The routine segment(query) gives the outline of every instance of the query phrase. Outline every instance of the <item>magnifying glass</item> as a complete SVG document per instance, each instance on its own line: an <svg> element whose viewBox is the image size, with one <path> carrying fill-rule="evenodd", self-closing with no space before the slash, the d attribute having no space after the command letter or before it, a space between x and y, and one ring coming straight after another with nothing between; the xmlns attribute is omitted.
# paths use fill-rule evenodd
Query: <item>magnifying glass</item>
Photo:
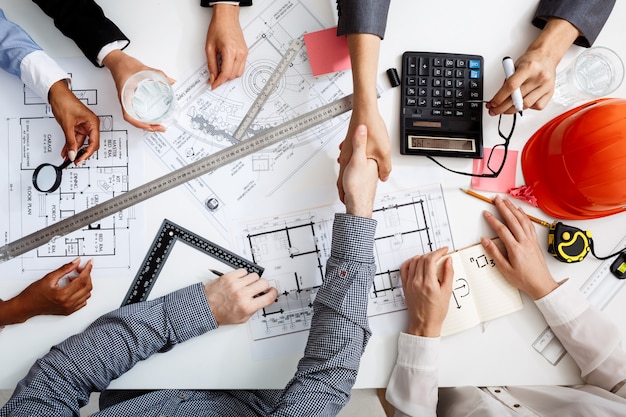
<svg viewBox="0 0 626 417"><path fill-rule="evenodd" d="M66 159L59 167L49 163L44 163L38 166L33 173L32 180L33 185L38 191L46 193L54 192L61 185L63 170L73 162L68 159ZM85 149L80 149L77 153L76 158L78 158L85 153Z"/></svg>

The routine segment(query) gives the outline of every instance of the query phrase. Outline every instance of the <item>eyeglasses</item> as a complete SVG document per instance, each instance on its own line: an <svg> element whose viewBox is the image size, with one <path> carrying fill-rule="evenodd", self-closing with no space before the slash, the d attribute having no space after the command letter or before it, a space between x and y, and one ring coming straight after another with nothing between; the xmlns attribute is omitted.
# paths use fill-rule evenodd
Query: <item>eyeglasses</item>
<svg viewBox="0 0 626 417"><path fill-rule="evenodd" d="M498 176L502 170L505 164L508 151L508 147L515 128L517 114L514 112L510 130L507 135L503 133L501 128L502 114L499 116L498 125L498 132L500 137L504 139L504 143L497 144L492 148L487 161L487 169L491 172L489 173L476 174L453 170L445 166L428 154L427 158L446 170L457 174L475 177L479 177L494 178ZM499 165L494 157L496 149L503 149L503 156L500 164Z"/></svg>

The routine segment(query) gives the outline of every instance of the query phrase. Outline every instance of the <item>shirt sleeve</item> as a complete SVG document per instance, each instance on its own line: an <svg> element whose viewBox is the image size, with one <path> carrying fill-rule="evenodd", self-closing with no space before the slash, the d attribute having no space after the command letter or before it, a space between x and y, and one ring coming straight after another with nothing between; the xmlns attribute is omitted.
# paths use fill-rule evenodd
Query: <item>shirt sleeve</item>
<svg viewBox="0 0 626 417"><path fill-rule="evenodd" d="M154 300L125 306L99 318L82 333L71 337L51 349L49 353L37 361L28 374L17 386L12 397L2 410L2 415L19 416L79 416L81 407L88 403L90 393L105 389L111 381L132 368L137 362L145 359L155 353L167 351L177 344L217 328L217 324L209 307L202 284L198 283Z"/></svg>
<svg viewBox="0 0 626 417"><path fill-rule="evenodd" d="M52 18L56 27L66 36L73 40L86 57L96 66L100 66L97 59L102 48L114 41L123 41L126 48L130 41L116 25L106 17L101 7L93 0L33 0L46 14Z"/></svg>
<svg viewBox="0 0 626 417"><path fill-rule="evenodd" d="M57 81L68 78L67 73L39 47L31 37L18 25L7 20L4 14L0 9L0 67L6 71L20 78L22 82L34 91L38 96L47 101L49 88Z"/></svg>
<svg viewBox="0 0 626 417"><path fill-rule="evenodd" d="M221 3L236 5L242 6L243 7L248 6L252 6L252 0L233 1L227 0L223 1L215 0L201 0L201 6L204 7L211 7L216 4Z"/></svg>
<svg viewBox="0 0 626 417"><path fill-rule="evenodd" d="M390 4L390 0L337 0L338 20L338 25L337 36L359 33L366 33L376 35L383 39L386 28L388 11Z"/></svg>
<svg viewBox="0 0 626 417"><path fill-rule="evenodd" d="M376 269L374 261L373 250L376 220L343 214L336 214L334 223L331 255L327 263L324 282L317 293L313 307L314 311L308 340L304 355L300 361L295 376L288 384L271 416L321 416L336 415L349 399L351 389L356 379L361 357L371 333L368 325L367 314L368 295Z"/></svg>
<svg viewBox="0 0 626 417"><path fill-rule="evenodd" d="M395 417L415 416L426 417L436 417L436 411L438 399L438 365L440 338L430 338L400 333L398 341L398 350L396 362L387 387L386 398L395 409Z"/></svg>
<svg viewBox="0 0 626 417"><path fill-rule="evenodd" d="M532 22L538 28L543 29L549 18L554 17L563 19L568 21L580 31L581 35L576 39L575 44L585 47L590 47L595 41L601 30L609 17L616 0L541 0Z"/></svg>
<svg viewBox="0 0 626 417"><path fill-rule="evenodd" d="M548 295L536 301L536 305L541 311L552 330L580 368L582 377L587 383L598 386L626 398L626 388L623 384L626 380L626 352L623 347L623 342L621 332L611 320L597 309L589 304L587 300L580 292L568 285L562 284Z"/></svg>

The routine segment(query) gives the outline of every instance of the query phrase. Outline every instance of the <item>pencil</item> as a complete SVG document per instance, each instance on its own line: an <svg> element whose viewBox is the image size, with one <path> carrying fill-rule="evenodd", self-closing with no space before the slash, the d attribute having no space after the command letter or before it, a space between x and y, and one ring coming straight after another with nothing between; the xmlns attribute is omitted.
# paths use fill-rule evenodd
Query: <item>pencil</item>
<svg viewBox="0 0 626 417"><path fill-rule="evenodd" d="M480 194L468 189L459 188L467 194L486 202L491 204L495 204L493 200ZM532 221L546 227L548 227L551 225L549 223L533 216L527 215L531 221Z"/></svg>

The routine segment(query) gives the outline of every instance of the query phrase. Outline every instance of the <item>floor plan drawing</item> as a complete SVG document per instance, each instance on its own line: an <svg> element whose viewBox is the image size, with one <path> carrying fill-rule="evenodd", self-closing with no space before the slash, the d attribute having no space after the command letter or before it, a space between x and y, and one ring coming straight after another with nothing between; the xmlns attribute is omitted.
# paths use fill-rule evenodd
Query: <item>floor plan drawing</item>
<svg viewBox="0 0 626 417"><path fill-rule="evenodd" d="M132 154L139 151L140 140L133 143L120 113L115 90L108 84L107 75L79 59L60 60L65 69L74 69L80 77L71 74L74 94L100 117L100 147L85 164L64 168L58 189L48 192L38 191L33 182L33 173L38 166L45 163L59 166L63 161L60 155L65 142L65 135L52 114L49 105L13 77L2 78L3 85L8 86L0 100L1 121L4 125L2 131L4 167L0 189L3 213L8 213L0 220L1 244L8 243L71 216L130 189L133 176L138 184L141 179L141 161L129 163ZM133 263L131 256L133 249L132 231L137 232L137 207L131 207L67 235L55 238L38 248L0 266L10 277L23 274L47 272L76 257L94 258L96 268L114 271L119 276L131 276Z"/></svg>
<svg viewBox="0 0 626 417"><path fill-rule="evenodd" d="M152 133L145 138L147 144L168 169L173 170L232 145L236 141L233 134L293 40L308 32L324 29L327 25L308 9L305 1L279 0L259 7L259 15L243 28L249 50L246 68L243 76L212 91L207 84L209 75L205 62L185 80L174 85L180 114L176 123L163 133ZM186 185L194 200L202 206L215 228L228 238L226 226L234 217L232 212L247 203L261 204L303 167L330 142L344 139L347 116L343 115L319 125L305 132L194 180ZM296 55L246 134L244 140L254 134L292 119L297 116L350 94L353 90L350 71L317 77L312 75L306 49L302 48Z"/></svg>
<svg viewBox="0 0 626 417"><path fill-rule="evenodd" d="M274 304L256 313L249 322L253 341L310 329L313 299L323 281L326 262L330 254L334 213L342 210L342 207L327 206L247 223L237 232L239 253L265 268L264 276L278 290L279 296ZM443 194L439 185L379 196L376 201L373 216L377 221L374 252L377 268L368 304L368 315L373 316L406 309L398 270L402 262L412 256L446 246L453 250L453 244Z"/></svg>

